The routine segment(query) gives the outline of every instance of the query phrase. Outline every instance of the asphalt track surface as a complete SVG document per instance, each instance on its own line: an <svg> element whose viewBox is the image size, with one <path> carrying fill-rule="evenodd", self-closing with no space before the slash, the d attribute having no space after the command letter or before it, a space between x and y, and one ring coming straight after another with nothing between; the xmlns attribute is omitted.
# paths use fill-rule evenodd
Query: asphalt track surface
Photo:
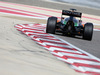
<svg viewBox="0 0 100 75"><path fill-rule="evenodd" d="M85 51L90 53L94 55L99 58L100 58L100 32L95 32L93 33L93 37L92 41L89 41L81 39L81 37L76 38L72 38L64 36L59 35L61 36L56 35L59 37L65 40L78 47L82 49L82 50L86 50ZM16 3L25 4L37 6L49 8L58 9L66 9L73 8L73 7L78 9L78 10L88 14L97 15L99 15L100 17L100 12L99 14L100 10L98 9L99 10L95 9L94 9L82 7L70 5L61 4L57 3L48 2L40 0L29 0L31 1L27 0L23 0L25 1L21 0L20 1L18 0L3 0L4 1ZM1 2L2 0L0 0Z"/></svg>

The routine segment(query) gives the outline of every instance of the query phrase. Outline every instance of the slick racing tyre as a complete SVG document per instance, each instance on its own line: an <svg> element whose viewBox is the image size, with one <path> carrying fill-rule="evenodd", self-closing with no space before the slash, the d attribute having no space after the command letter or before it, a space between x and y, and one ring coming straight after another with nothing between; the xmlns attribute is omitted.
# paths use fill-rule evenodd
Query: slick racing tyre
<svg viewBox="0 0 100 75"><path fill-rule="evenodd" d="M55 34L56 27L57 23L57 17L49 17L47 22L46 33L50 33Z"/></svg>
<svg viewBox="0 0 100 75"><path fill-rule="evenodd" d="M83 39L88 40L92 41L90 40L92 40L93 30L93 24L91 23L86 23L84 27L83 38Z"/></svg>

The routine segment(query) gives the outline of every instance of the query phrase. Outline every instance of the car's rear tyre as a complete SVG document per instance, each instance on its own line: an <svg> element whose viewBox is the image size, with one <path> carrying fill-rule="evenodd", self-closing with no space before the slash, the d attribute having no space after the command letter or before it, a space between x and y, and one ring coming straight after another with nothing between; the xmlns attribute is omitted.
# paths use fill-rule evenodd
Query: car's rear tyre
<svg viewBox="0 0 100 75"><path fill-rule="evenodd" d="M83 39L88 40L92 41L90 40L92 40L93 30L93 24L91 23L86 23L84 27L83 38Z"/></svg>
<svg viewBox="0 0 100 75"><path fill-rule="evenodd" d="M49 17L47 22L46 33L50 33L55 34L56 27L57 23L57 17Z"/></svg>

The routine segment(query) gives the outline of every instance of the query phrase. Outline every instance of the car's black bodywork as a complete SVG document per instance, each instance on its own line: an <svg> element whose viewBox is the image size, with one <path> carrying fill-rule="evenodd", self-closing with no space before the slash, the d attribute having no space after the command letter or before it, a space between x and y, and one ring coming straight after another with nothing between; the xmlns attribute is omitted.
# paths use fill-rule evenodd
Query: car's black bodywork
<svg viewBox="0 0 100 75"><path fill-rule="evenodd" d="M77 12L75 12L76 9L70 9L73 11L63 10L62 10L61 21L59 21L58 22L57 17L49 17L47 23L46 31L47 33L51 33L54 34L56 32L60 32L64 34L62 35L71 36L75 36L76 35L83 36L83 39L90 40L92 40L93 28L93 24L91 23L87 23L83 25L82 22L81 18L82 14L83 13ZM66 18L62 17L64 15L70 16ZM80 20L76 19L76 17L80 18Z"/></svg>

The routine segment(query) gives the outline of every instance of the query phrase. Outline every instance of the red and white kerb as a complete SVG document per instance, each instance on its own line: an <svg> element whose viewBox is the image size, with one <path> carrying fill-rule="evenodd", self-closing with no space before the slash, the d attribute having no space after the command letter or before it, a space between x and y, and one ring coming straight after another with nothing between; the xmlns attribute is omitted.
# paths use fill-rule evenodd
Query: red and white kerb
<svg viewBox="0 0 100 75"><path fill-rule="evenodd" d="M32 38L31 39L35 41L49 51L55 56L57 57L57 59L61 60L69 64L70 64L70 65L75 71L83 73L89 75L100 75L100 59L99 59L96 57L80 49L65 41L51 34L45 33L45 29L46 25L44 24L18 24L14 26L18 29L16 30L18 30L22 32L28 36Z"/></svg>

